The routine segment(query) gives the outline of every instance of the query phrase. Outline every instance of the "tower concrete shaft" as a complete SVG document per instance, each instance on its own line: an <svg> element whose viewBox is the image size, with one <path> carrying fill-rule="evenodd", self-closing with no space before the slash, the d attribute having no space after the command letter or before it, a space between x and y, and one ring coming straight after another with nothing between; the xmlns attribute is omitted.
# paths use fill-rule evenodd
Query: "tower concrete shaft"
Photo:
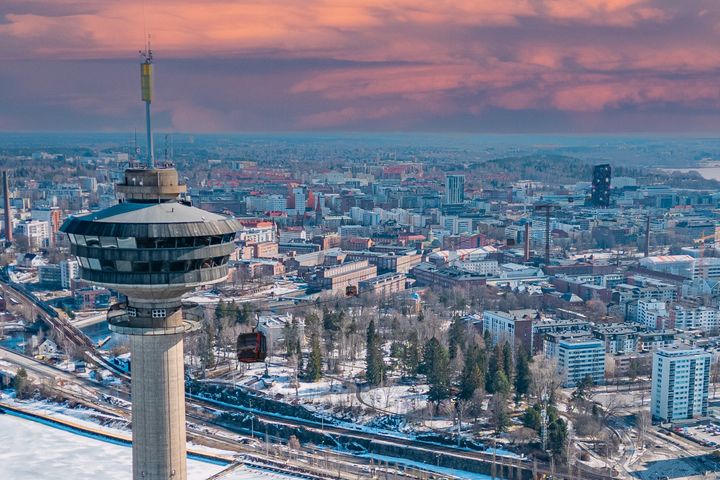
<svg viewBox="0 0 720 480"><path fill-rule="evenodd" d="M180 298L148 301L128 298L128 308L135 316L133 322L120 330L129 335L131 356L133 463L133 478L137 480L183 480L187 479L186 452L185 406L183 335L187 328L183 321ZM160 312L168 314L158 323Z"/></svg>
<svg viewBox="0 0 720 480"><path fill-rule="evenodd" d="M129 336L132 359L132 390L133 478L147 480L187 479L186 462L186 447L183 348L183 337L180 333L159 335L133 335Z"/></svg>

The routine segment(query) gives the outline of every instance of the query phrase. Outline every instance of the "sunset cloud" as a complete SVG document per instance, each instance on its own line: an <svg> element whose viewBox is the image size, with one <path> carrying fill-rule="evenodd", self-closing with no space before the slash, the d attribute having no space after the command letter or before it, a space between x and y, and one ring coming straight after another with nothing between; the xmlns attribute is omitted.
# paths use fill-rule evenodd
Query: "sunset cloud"
<svg viewBox="0 0 720 480"><path fill-rule="evenodd" d="M0 5L0 58L7 67L0 72L0 129L53 129L59 118L67 129L126 129L137 122L135 53L149 31L157 54L158 123L162 128L199 131L386 128L399 129L494 128L493 118L516 118L516 125L548 127L548 117L564 119L559 129L573 124L572 119L593 114L593 128L613 128L621 117L638 125L661 125L675 112L685 118L698 111L698 122L683 122L693 128L720 128L707 111L720 103L715 77L720 65L720 15L715 0L680 2L672 0L354 0L290 0L242 1L220 0L7 0Z"/></svg>

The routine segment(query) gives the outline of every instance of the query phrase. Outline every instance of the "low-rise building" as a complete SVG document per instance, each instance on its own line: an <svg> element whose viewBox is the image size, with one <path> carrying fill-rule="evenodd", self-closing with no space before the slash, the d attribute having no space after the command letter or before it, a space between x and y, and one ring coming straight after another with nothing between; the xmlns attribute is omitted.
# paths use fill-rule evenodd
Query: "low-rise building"
<svg viewBox="0 0 720 480"><path fill-rule="evenodd" d="M406 286L406 275L403 273L386 273L370 279L359 282L359 293L372 293L383 296L390 295L405 290Z"/></svg>
<svg viewBox="0 0 720 480"><path fill-rule="evenodd" d="M265 335L269 352L278 352L284 348L284 344L288 330L294 328L298 339L303 343L305 335L304 330L304 321L300 318L295 318L290 312L283 315L276 315L272 314L260 315L258 320L257 331Z"/></svg>
<svg viewBox="0 0 720 480"><path fill-rule="evenodd" d="M362 260L353 262L346 262L336 266L321 267L312 277L308 283L311 289L328 291L333 294L346 294L348 287L357 287L360 282L377 276L377 267L369 264L368 260Z"/></svg>

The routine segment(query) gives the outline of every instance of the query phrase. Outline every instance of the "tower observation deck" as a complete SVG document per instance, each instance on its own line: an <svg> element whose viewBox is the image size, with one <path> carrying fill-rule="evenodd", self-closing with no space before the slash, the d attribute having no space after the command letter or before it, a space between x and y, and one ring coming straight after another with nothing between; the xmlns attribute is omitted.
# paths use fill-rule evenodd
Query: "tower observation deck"
<svg viewBox="0 0 720 480"><path fill-rule="evenodd" d="M227 262L234 249L234 238L241 225L232 218L207 212L189 205L183 198L187 187L178 181L178 172L172 166L156 167L151 160L147 166L128 169L116 191L122 195L121 202L107 209L81 216L68 218L61 228L69 237L72 253L79 259L81 279L123 293L127 298L127 303L108 313L110 330L129 336L131 354L133 460L133 479L138 480L185 480L187 476L184 389L183 334L196 328L196 324L183 318L181 295L198 287L223 281L228 273Z"/></svg>

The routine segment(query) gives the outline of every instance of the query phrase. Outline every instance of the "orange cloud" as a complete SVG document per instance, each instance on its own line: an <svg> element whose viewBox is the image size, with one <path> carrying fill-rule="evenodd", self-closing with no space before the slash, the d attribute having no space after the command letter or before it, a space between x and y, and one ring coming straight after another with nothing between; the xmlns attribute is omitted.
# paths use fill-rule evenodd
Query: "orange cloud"
<svg viewBox="0 0 720 480"><path fill-rule="evenodd" d="M262 118L295 104L289 123L299 127L317 128L351 125L363 120L403 123L403 117L480 115L490 109L589 112L672 104L687 109L716 104L720 95L714 85L715 73L720 66L720 18L714 0L675 2L668 0L393 0L304 0L16 0L7 0L11 5L0 7L0 59L11 62L29 59L38 62L129 58L142 43L147 27L159 60L173 58L199 65L176 73L188 84L199 85L203 92L185 92L167 102L167 115L173 127L187 129L201 125L211 130L231 127L242 119L218 106L223 96L229 111L233 105L262 124ZM276 72L265 72L256 87L276 88L283 103L273 107L273 95L267 94L268 105L254 102L241 87L251 74L240 67L228 73L207 71L200 64L207 59L220 59L234 65L261 59L284 66ZM78 110L77 94L57 97ZM81 75L100 75L99 68ZM90 106L103 101L88 100Z"/></svg>

